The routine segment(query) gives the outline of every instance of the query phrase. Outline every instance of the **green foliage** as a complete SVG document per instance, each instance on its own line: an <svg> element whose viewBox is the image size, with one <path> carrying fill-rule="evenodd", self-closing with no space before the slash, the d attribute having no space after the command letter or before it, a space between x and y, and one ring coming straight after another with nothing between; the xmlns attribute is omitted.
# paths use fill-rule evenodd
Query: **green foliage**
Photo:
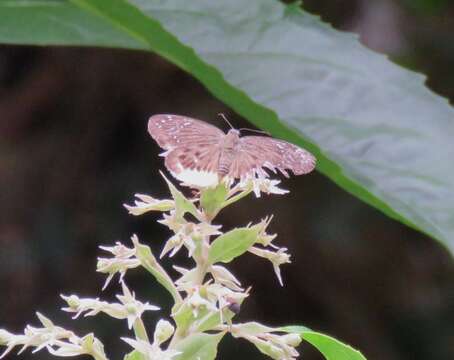
<svg viewBox="0 0 454 360"><path fill-rule="evenodd" d="M202 333L197 333L199 334L194 334L188 337L179 343L176 349L183 353L174 358L177 360L211 360L215 359L217 352L217 348L218 344L224 335L224 333L213 335Z"/></svg>
<svg viewBox="0 0 454 360"><path fill-rule="evenodd" d="M211 218L215 216L217 212L222 206L227 197L228 189L224 183L220 183L219 185L213 188L209 188L205 190L202 194L200 199L201 205L203 209L207 216Z"/></svg>
<svg viewBox="0 0 454 360"><path fill-rule="evenodd" d="M172 316L177 326L177 328L179 332L184 334L192 323L193 319L194 319L193 310L191 307L186 304L182 303L177 303L172 309Z"/></svg>
<svg viewBox="0 0 454 360"><path fill-rule="evenodd" d="M135 350L125 356L124 359L125 360L145 360L143 355L139 352Z"/></svg>
<svg viewBox="0 0 454 360"><path fill-rule="evenodd" d="M166 289L167 289L172 296L175 302L178 303L181 299L181 298L173 284L171 279L161 267L152 253L151 249L147 246L137 242L135 243L136 251L136 256L140 261L142 266L151 273L160 284Z"/></svg>
<svg viewBox="0 0 454 360"><path fill-rule="evenodd" d="M211 246L208 259L209 264L213 264L217 262L222 262L227 263L246 252L256 241L260 228L257 226L247 228L240 228L234 229L220 236L214 240Z"/></svg>
<svg viewBox="0 0 454 360"><path fill-rule="evenodd" d="M167 183L175 203L175 207L176 213L179 217L183 216L187 213L190 213L198 219L200 219L199 213L195 205L180 192L162 173L163 177Z"/></svg>
<svg viewBox="0 0 454 360"><path fill-rule="evenodd" d="M316 332L302 326L290 326L281 328L281 330L291 333L299 333L303 339L311 344L321 352L327 360L366 360L366 358L358 351L327 335Z"/></svg>

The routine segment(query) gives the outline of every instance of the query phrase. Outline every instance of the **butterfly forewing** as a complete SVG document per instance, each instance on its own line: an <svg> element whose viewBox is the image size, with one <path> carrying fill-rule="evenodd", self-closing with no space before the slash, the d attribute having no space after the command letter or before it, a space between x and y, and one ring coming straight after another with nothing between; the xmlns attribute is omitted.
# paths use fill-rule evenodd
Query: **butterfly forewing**
<svg viewBox="0 0 454 360"><path fill-rule="evenodd" d="M155 141L164 149L169 150L179 146L184 146L190 144L198 145L202 146L219 145L220 141L225 135L221 130L213 126L202 121L183 116L162 114L150 117L148 124L148 131Z"/></svg>

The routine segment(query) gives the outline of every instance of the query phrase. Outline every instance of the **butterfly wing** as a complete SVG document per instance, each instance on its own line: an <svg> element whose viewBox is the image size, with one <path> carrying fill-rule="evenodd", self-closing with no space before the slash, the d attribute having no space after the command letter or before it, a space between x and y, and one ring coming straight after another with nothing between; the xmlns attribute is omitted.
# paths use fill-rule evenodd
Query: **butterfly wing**
<svg viewBox="0 0 454 360"><path fill-rule="evenodd" d="M172 174L176 178L186 184L201 187L216 185L219 181L218 172L218 167L220 155L220 145L201 146L189 144L185 146L177 147L169 152L165 159L165 164L167 168Z"/></svg>
<svg viewBox="0 0 454 360"><path fill-rule="evenodd" d="M288 177L288 169L296 175L306 174L312 171L315 167L316 160L312 154L305 150L297 146L287 142L268 137L258 136L247 136L241 138L236 155L231 165L228 176L233 179L238 178L243 178L257 174L267 176L263 168L269 169L273 171L279 170L284 176Z"/></svg>
<svg viewBox="0 0 454 360"><path fill-rule="evenodd" d="M185 146L189 144L195 144L204 146L217 145L225 135L221 130L214 126L199 120L183 116L167 114L158 114L150 117L148 123L148 132L157 143L161 147L166 150L171 150L180 146Z"/></svg>
<svg viewBox="0 0 454 360"><path fill-rule="evenodd" d="M174 115L154 115L149 119L148 126L149 133L158 144L160 146L167 151L162 154L165 158L165 165L175 178L187 184L202 187L214 185L219 181L217 173L221 149L220 146L222 140L225 135L222 131L214 126L198 120L182 116Z"/></svg>

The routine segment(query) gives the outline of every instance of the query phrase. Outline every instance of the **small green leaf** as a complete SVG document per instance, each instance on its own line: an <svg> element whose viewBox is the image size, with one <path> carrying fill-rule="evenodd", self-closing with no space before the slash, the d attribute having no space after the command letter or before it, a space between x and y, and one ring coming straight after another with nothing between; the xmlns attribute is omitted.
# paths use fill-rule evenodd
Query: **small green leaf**
<svg viewBox="0 0 454 360"><path fill-rule="evenodd" d="M290 333L295 333L300 335L303 339L311 344L321 352L327 360L367 360L359 351L354 349L348 345L344 344L338 340L327 335L316 332L302 326L288 326L280 328L280 330Z"/></svg>
<svg viewBox="0 0 454 360"><path fill-rule="evenodd" d="M172 316L177 326L177 332L184 334L189 327L192 323L194 319L193 312L191 307L185 303L177 303L172 309Z"/></svg>
<svg viewBox="0 0 454 360"><path fill-rule="evenodd" d="M217 351L217 347L220 341L224 335L224 333L220 333L214 335L202 333L198 333L190 336L180 342L176 345L175 350L181 351L181 354L175 357L175 360L212 360L216 358Z"/></svg>
<svg viewBox="0 0 454 360"><path fill-rule="evenodd" d="M260 228L257 225L249 228L238 228L230 231L216 238L211 245L208 260L209 264L213 264L217 262L221 262L228 263L245 252L254 244L257 239Z"/></svg>
<svg viewBox="0 0 454 360"><path fill-rule="evenodd" d="M141 353L136 350L135 350L130 353L126 355L125 354L124 360L145 360L145 358Z"/></svg>
<svg viewBox="0 0 454 360"><path fill-rule="evenodd" d="M174 305L172 312L172 316L177 326L177 333L185 335L187 330L190 326L198 332L205 332L213 329L222 323L219 311L215 312L204 309L198 309L198 316L194 318L193 309L184 303ZM229 321L236 315L227 308L223 308L223 321Z"/></svg>
<svg viewBox="0 0 454 360"><path fill-rule="evenodd" d="M173 198L175 202L175 208L178 216L182 216L187 213L191 214L199 220L201 220L200 214L193 202L192 202L183 195L161 172L161 174L165 180L168 186Z"/></svg>
<svg viewBox="0 0 454 360"><path fill-rule="evenodd" d="M201 319L198 322L196 329L201 332L205 332L211 330L222 323L221 322L220 312L211 312L209 313L208 313ZM231 317L224 318L223 320L229 320L233 317L229 316Z"/></svg>
<svg viewBox="0 0 454 360"><path fill-rule="evenodd" d="M199 320L196 326L197 331L201 332L205 332L211 330L220 325L224 322L230 322L236 314L228 309L229 308L225 308L221 311L223 312L222 321L221 319L220 312L209 312L203 317Z"/></svg>
<svg viewBox="0 0 454 360"><path fill-rule="evenodd" d="M228 193L228 190L225 184L222 181L219 185L214 188L207 188L202 190L201 195L200 202L203 209L206 215L210 218L212 218L222 209L224 201L225 201Z"/></svg>
<svg viewBox="0 0 454 360"><path fill-rule="evenodd" d="M179 303L181 301L181 297L174 285L171 279L165 271L159 264L148 246L141 244L136 240L133 240L136 251L136 256L140 261L142 266L151 273L160 284L170 292L174 299L175 303Z"/></svg>

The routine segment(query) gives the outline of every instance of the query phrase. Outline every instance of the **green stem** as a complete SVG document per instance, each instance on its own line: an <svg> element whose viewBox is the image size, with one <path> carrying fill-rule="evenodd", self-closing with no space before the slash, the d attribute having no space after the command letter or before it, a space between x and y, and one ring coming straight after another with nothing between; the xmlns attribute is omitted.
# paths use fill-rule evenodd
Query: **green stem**
<svg viewBox="0 0 454 360"><path fill-rule="evenodd" d="M92 356L95 360L107 360L109 359L105 356L101 354L95 353L93 353Z"/></svg>
<svg viewBox="0 0 454 360"><path fill-rule="evenodd" d="M182 298L175 286L171 278L159 263L155 257L152 253L150 248L137 242L133 242L137 250L136 256L140 261L142 266L152 274L160 284L164 286L170 293L173 297L176 304L182 302Z"/></svg>
<svg viewBox="0 0 454 360"><path fill-rule="evenodd" d="M133 326L133 328L136 338L144 341L149 342L149 340L146 329L142 320L143 319L137 318L134 323Z"/></svg>
<svg viewBox="0 0 454 360"><path fill-rule="evenodd" d="M238 194L231 197L223 203L222 208L223 208L245 197L250 194L253 190L252 188L241 192Z"/></svg>

